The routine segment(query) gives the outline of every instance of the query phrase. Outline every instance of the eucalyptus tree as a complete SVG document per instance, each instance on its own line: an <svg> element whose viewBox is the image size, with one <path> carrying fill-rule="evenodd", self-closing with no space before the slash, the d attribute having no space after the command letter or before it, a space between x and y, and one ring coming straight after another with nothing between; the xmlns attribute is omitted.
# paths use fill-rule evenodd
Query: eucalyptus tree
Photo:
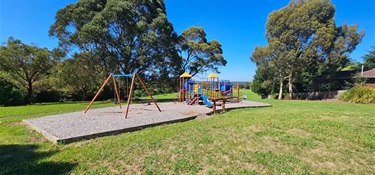
<svg viewBox="0 0 375 175"><path fill-rule="evenodd" d="M56 21L50 27L49 34L58 38L60 47L74 52L89 52L94 55L91 61L104 67L107 72L111 72L116 71L126 73L130 73L137 72L141 74L151 70L155 70L162 66L167 66L170 61L170 57L175 53L175 42L177 37L173 30L173 25L167 20L165 4L163 0L79 0L77 3L68 5L57 12L56 17Z"/></svg>
<svg viewBox="0 0 375 175"><path fill-rule="evenodd" d="M262 75L264 80L261 87L268 88L274 87L270 86L274 81L278 81L279 87L279 93L278 100L282 99L282 95L284 86L284 78L287 74L286 68L288 63L285 60L286 55L285 48L281 42L277 41L270 42L268 46L262 47L256 46L255 49L250 58L252 62L256 63L258 70L255 74L263 74L261 75L257 75L258 79ZM274 92L274 89L270 90Z"/></svg>
<svg viewBox="0 0 375 175"><path fill-rule="evenodd" d="M372 50L370 50L367 54L363 56L364 62L363 64L365 69L368 70L375 68L375 48L373 45Z"/></svg>
<svg viewBox="0 0 375 175"><path fill-rule="evenodd" d="M216 40L207 41L206 34L202 27L191 27L188 29L183 31L181 35L179 36L178 49L180 53L180 57L182 58L181 65L181 72L185 71L189 73L193 76L199 73L202 73L211 70L215 72L219 73L218 66L225 66L227 62L223 56L222 46L220 42Z"/></svg>
<svg viewBox="0 0 375 175"><path fill-rule="evenodd" d="M15 81L27 89L26 103L33 103L33 84L37 81L47 76L50 71L54 65L53 56L51 52L46 48L40 48L36 46L24 44L19 40L9 37L6 43L6 46L0 46L0 67L3 71L7 72L9 76L12 80L8 81Z"/></svg>
<svg viewBox="0 0 375 175"><path fill-rule="evenodd" d="M99 79L96 74L103 71L100 65L96 65L95 63L91 62L92 54L86 52L82 52L73 55L73 57L62 61L56 66L56 76L58 79L58 86L69 95L73 95L74 97L79 96L81 101L88 100L88 96L95 94L95 91L99 88L95 85L102 83L103 80Z"/></svg>
<svg viewBox="0 0 375 175"><path fill-rule="evenodd" d="M364 31L357 32L357 25L349 26L345 23L341 26L336 26L334 19L335 9L330 0L292 0L287 6L271 13L268 17L266 27L266 37L269 43L280 43L280 46L283 47L283 56L279 60L287 63L286 65L282 64L287 73L289 85L289 95L292 99L293 91L293 77L304 71L305 67L317 67L316 71L322 72L332 70L334 71L347 62L348 54L352 52L364 36ZM276 52L280 50L278 48Z"/></svg>

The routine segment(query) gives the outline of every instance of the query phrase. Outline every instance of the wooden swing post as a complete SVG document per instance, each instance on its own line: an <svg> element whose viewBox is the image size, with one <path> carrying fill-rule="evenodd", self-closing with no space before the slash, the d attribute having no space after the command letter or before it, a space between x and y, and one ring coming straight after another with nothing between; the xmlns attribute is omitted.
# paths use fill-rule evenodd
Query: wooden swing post
<svg viewBox="0 0 375 175"><path fill-rule="evenodd" d="M110 79L112 75L112 72L104 82L103 84L94 97L85 110L84 113L86 113L89 109L97 97L101 92L104 88L106 84L107 84Z"/></svg>
<svg viewBox="0 0 375 175"><path fill-rule="evenodd" d="M118 76L124 76L128 77L132 76L132 80L129 94L128 95L128 102L127 104L125 118L127 118L132 95L134 87L135 79L136 76L139 81L153 102L160 112L161 112L161 110L154 99L146 86L137 73L131 74L112 74L112 72L104 82L101 87L96 94L87 107L84 112L85 113L87 112L93 103L99 95L103 90L106 84L107 84L111 77L113 77L112 78L114 85L114 89L116 92L117 101L121 109L121 102L120 97L118 91L117 85L115 77Z"/></svg>
<svg viewBox="0 0 375 175"><path fill-rule="evenodd" d="M115 77L112 76L113 81L114 85L115 93L116 93L117 103L119 104L120 108L121 109L122 109L120 97L118 92L117 85Z"/></svg>
<svg viewBox="0 0 375 175"><path fill-rule="evenodd" d="M135 77L136 73L133 74L135 75L133 75L131 84L130 91L128 95L128 100L126 110L125 118L127 118L129 108L130 102L131 104L131 99L133 90Z"/></svg>
<svg viewBox="0 0 375 175"><path fill-rule="evenodd" d="M156 107L158 108L159 112L161 112L161 111L159 107L154 99L148 89L139 76L135 73L135 74L145 90L146 90L147 93L152 100Z"/></svg>
<svg viewBox="0 0 375 175"><path fill-rule="evenodd" d="M148 94L149 96L152 100L156 107L158 108L159 112L161 112L160 108L159 107L154 99L148 90L146 86L138 75L139 74L135 73L134 74L132 78L132 81L129 94L128 99L127 107L126 109L125 118L127 118L130 104L131 100L131 98L132 94L135 81L135 77L137 77L137 78L140 82L143 87Z"/></svg>

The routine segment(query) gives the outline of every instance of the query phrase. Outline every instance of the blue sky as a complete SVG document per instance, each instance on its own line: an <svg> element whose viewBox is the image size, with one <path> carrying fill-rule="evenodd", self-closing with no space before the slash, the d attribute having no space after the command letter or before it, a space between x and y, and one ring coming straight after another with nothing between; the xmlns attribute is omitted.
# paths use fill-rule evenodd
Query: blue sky
<svg viewBox="0 0 375 175"><path fill-rule="evenodd" d="M266 45L267 43L264 37L266 23L268 14L287 5L290 0L179 0L165 0L168 19L173 23L175 31L179 34L184 30L192 26L199 26L203 27L209 40L215 39L222 43L224 56L228 63L226 67L220 67L220 79L226 79L234 81L251 81L255 73L256 67L249 58L256 45ZM68 4L78 2L75 0L0 0L0 42L5 42L9 36L19 39L28 44L34 43L40 47L46 47L51 49L57 46L57 40L48 36L49 27L54 21L54 16L59 9L64 7ZM345 20L349 25L358 24L360 30L365 30L366 34L362 41L351 55L354 60L362 62L362 56L370 50L371 46L375 46L375 0L331 0L336 7L336 13L335 17L337 25L341 25ZM204 75L197 75L196 79L204 79Z"/></svg>

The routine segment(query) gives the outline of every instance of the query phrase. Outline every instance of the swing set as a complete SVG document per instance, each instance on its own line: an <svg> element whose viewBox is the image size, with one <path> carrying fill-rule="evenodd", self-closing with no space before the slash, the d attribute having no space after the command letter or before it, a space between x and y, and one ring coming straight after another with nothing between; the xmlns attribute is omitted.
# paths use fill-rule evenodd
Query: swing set
<svg viewBox="0 0 375 175"><path fill-rule="evenodd" d="M87 112L95 100L97 98L111 78L112 77L115 92L117 100L117 104L121 107L119 108L122 109L121 104L121 102L118 90L116 81L116 77L132 77L131 88L130 86L130 91L128 94L128 98L125 116L126 119L128 115L129 106L131 102L131 99L134 85L135 81L135 77L137 77L137 78L149 96L158 109L160 113L161 111L159 107L147 88L137 73L131 74L113 74L112 72L104 82L101 87L96 94L87 107L84 112L85 113Z"/></svg>

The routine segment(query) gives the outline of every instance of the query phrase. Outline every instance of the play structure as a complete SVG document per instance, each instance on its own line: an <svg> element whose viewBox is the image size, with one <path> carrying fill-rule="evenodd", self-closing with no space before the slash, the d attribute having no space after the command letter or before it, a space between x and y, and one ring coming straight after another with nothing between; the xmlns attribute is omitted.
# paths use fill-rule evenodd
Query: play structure
<svg viewBox="0 0 375 175"><path fill-rule="evenodd" d="M191 75L185 72L180 76L178 97L177 98L179 102L185 102L189 105L199 104L203 104L208 107L212 107L215 113L217 105L222 106L222 109L225 110L225 104L228 99L232 103L236 103L240 102L240 96L239 85L238 83L235 91L234 91L232 83L228 80L219 81L219 77L213 73L207 76L207 82L196 82L193 80ZM86 108L84 112L85 113L88 111L92 104L103 90L105 86L110 80L112 78L113 83L115 92L115 102L122 110L120 97L117 86L116 77L125 77L127 78L132 77L131 86L129 91L127 94L127 105L125 114L125 118L127 118L132 95L134 87L135 79L136 77L151 99L148 103L153 102L159 111L161 111L158 105L146 86L137 73L131 74L115 74L111 73L104 82L89 104ZM236 96L233 92L237 92Z"/></svg>
<svg viewBox="0 0 375 175"><path fill-rule="evenodd" d="M219 101L225 110L225 103L228 99L232 103L240 102L239 84L238 83L235 92L238 94L234 95L233 86L229 80L225 80L219 81L219 77L213 73L207 76L207 82L196 82L193 80L191 75L185 72L180 76L178 98L178 102L185 102L189 105L198 104L204 104L208 107L213 107L214 112L218 101Z"/></svg>
<svg viewBox="0 0 375 175"><path fill-rule="evenodd" d="M190 105L183 103L161 103L163 110L162 114L158 105L139 76L136 74L110 74L87 107L85 113L77 112L24 120L22 121L31 128L39 132L49 140L55 143L68 143L85 139L92 139L92 138L133 131L144 128L169 123L181 122L194 119L200 115L209 115L214 113L218 110L245 108L264 107L272 106L264 103L246 101L239 103L234 102L240 102L239 95L239 84L235 91L230 81L219 81L219 77L214 74L209 75L206 82L195 82L187 72L180 76L180 88L178 98L181 102L185 102ZM89 115L85 114L111 78L113 81L116 99L120 109L113 108L102 108L92 109ZM157 108L159 112L156 111L153 106L147 105L136 104L132 106L132 110L129 111L129 107L136 77L146 91ZM123 115L116 81L116 77L120 79L121 77L132 78L131 86L127 94L128 102L125 116L126 122L123 121ZM204 104L210 108L200 105L190 106L196 104ZM77 130L77 124L83 129ZM227 99L231 102L225 106ZM233 92L237 92L237 96L233 96ZM127 118L128 113L131 117Z"/></svg>
<svg viewBox="0 0 375 175"><path fill-rule="evenodd" d="M112 72L104 82L101 87L96 94L87 107L84 112L85 113L88 111L92 104L102 91L107 83L109 82L112 77L115 93L117 101L117 103L120 107L121 110L122 106L121 108L121 102L117 87L116 78L114 77L132 77L132 80L130 90L127 97L128 97L127 105L126 109L125 118L127 118L130 104L131 104L131 99L133 91L135 80L135 76L138 79L144 89L147 93L151 99L151 100L155 105L159 111L160 113L161 111L158 105L150 93L146 86L138 75L137 73L131 74L113 74Z"/></svg>

